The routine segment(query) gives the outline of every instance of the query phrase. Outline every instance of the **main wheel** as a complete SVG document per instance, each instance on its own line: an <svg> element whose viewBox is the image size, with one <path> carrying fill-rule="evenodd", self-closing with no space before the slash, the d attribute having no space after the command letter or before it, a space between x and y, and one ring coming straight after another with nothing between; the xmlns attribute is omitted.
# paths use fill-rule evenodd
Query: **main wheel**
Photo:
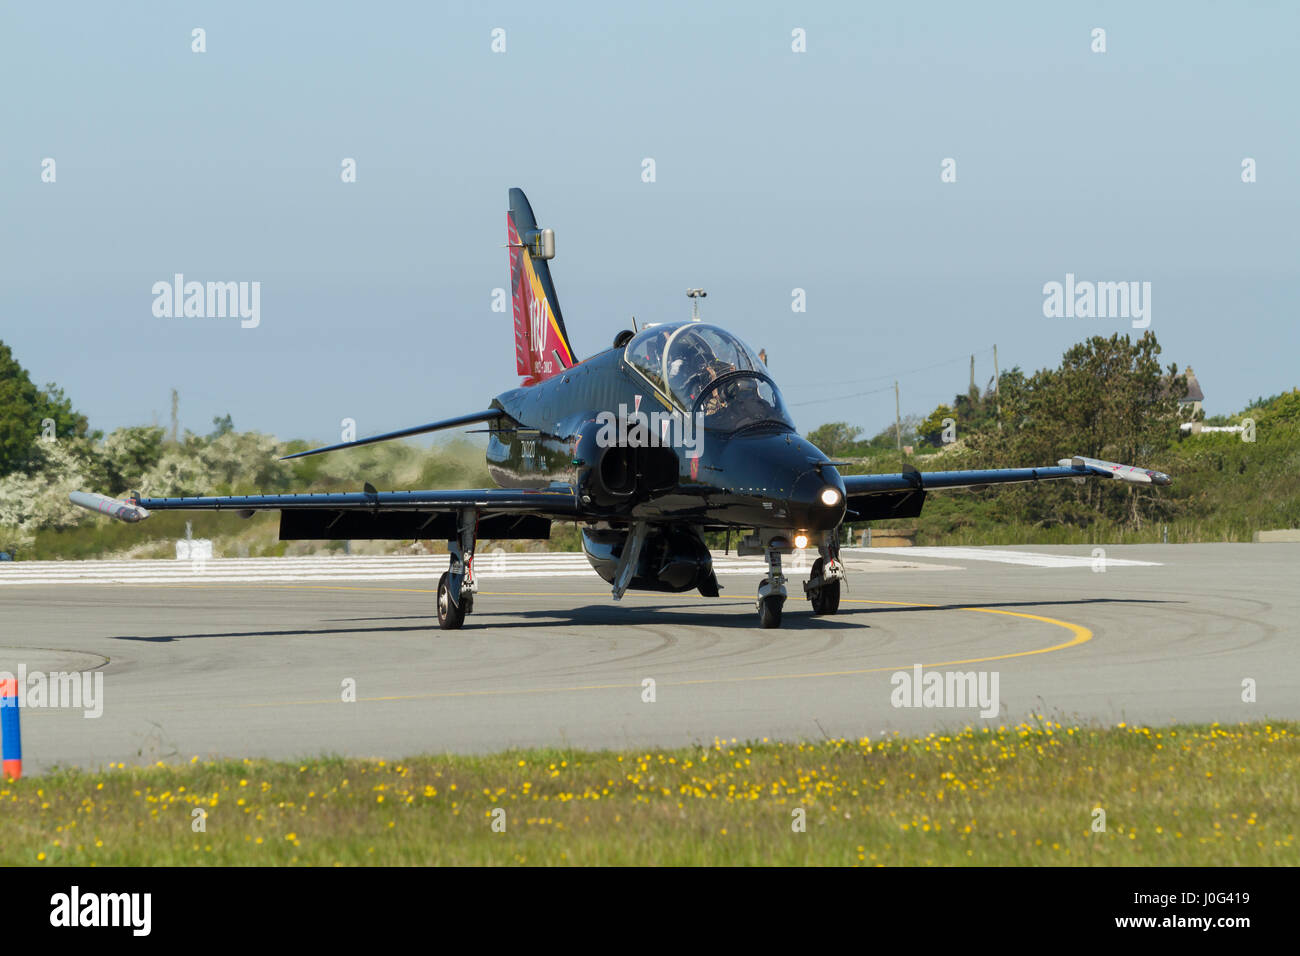
<svg viewBox="0 0 1300 956"><path fill-rule="evenodd" d="M437 607L440 630L459 629L463 623L466 609L463 604L459 607L451 600L450 589L450 572L443 572L440 578L437 591Z"/></svg>
<svg viewBox="0 0 1300 956"><path fill-rule="evenodd" d="M815 615L831 615L837 612L840 601L840 579L835 581L823 583L822 587L810 594L810 601ZM816 578L822 575L823 561L819 557L812 567L812 577Z"/></svg>
<svg viewBox="0 0 1300 956"><path fill-rule="evenodd" d="M768 595L759 599L758 604L760 627L766 629L781 627L783 606L785 602L785 597L781 595ZM764 578L760 583L760 588L767 583L768 579Z"/></svg>

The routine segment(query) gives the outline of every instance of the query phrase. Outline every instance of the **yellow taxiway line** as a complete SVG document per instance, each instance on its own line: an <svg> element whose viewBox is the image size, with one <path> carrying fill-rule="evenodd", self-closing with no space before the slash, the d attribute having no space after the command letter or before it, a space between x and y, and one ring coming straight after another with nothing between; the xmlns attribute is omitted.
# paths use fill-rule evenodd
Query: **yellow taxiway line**
<svg viewBox="0 0 1300 956"><path fill-rule="evenodd" d="M1055 652L1082 645L1093 638L1092 631L1081 625L1045 616L982 607L961 607L954 610L1010 616L1062 627L1073 635L1069 640L1048 647L989 656L922 664L924 669L1013 659ZM452 698L582 692L621 689L641 689L640 683L579 685L561 687L496 689L473 691L453 691L357 698L357 702L395 702ZM697 679L671 682L663 682L663 686L686 686L856 676L912 668L916 661L901 665L858 669ZM608 596L600 592L479 592L484 595L513 596ZM267 707L336 704L338 699L268 702L242 705L246 707ZM849 603L924 608L940 608L944 605L859 599L843 599ZM405 589L321 586L325 589L350 590L411 591L423 589ZM315 586L267 585L266 587L317 587Z"/></svg>

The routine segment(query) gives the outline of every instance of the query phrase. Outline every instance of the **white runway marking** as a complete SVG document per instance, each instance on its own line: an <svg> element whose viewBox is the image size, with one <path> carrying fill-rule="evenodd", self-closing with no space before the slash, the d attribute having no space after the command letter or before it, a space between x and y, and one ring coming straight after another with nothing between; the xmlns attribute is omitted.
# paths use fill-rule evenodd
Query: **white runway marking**
<svg viewBox="0 0 1300 956"><path fill-rule="evenodd" d="M1090 567L1099 559L1107 567L1142 566L1163 566L1160 562L1110 558L1095 558L1089 555L1050 554L968 547L910 547L897 549L867 549L855 548L842 550L847 560L850 556L871 553L873 557L888 554L892 557L896 553L898 558L940 558L951 560L987 561L1043 568L1069 568Z"/></svg>
<svg viewBox="0 0 1300 956"><path fill-rule="evenodd" d="M215 558L196 564L186 560L45 561L0 563L0 586L50 584L157 584L294 583L357 580L380 581L415 581L432 587L449 563L446 555L371 555L267 558ZM481 584L490 584L493 580L542 577L590 578L594 583L601 583L582 553L481 553L476 556L475 570ZM905 553L879 560L879 549L870 555L845 552L844 561L849 572L884 572L952 570L952 566L907 562ZM719 575L763 576L767 568L761 558L743 558L714 552L714 571ZM784 569L791 576L807 573L816 553L785 558Z"/></svg>

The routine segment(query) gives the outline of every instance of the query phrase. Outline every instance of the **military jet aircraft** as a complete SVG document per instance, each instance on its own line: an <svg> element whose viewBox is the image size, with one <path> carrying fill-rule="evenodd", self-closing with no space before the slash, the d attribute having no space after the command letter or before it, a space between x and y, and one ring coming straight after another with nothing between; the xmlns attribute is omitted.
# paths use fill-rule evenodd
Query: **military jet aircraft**
<svg viewBox="0 0 1300 956"><path fill-rule="evenodd" d="M837 612L844 573L839 550L839 529L846 519L858 522L918 516L929 491L1007 483L1104 477L1135 483L1168 485L1171 478L1159 472L1077 456L1047 467L841 476L836 463L798 434L778 388L758 352L719 325L689 320L618 332L611 347L578 362L569 340L548 266L555 253L554 231L539 228L524 192L510 189L507 222L518 386L502 393L481 411L286 456L295 458L476 424L487 426L487 464L497 489L378 491L367 483L361 492L150 498L134 493L125 501L77 491L73 502L125 521L138 521L160 510L229 510L247 518L260 510L279 510L281 540L446 539L451 559L436 588L440 628L460 629L478 594L473 558L478 539L547 539L554 520L581 523L584 554L618 601L628 589L719 595L705 531L740 532L738 553L765 557L768 572L758 585L756 607L761 628L780 627L788 590L781 557L812 543L819 554L802 589L818 616Z"/></svg>

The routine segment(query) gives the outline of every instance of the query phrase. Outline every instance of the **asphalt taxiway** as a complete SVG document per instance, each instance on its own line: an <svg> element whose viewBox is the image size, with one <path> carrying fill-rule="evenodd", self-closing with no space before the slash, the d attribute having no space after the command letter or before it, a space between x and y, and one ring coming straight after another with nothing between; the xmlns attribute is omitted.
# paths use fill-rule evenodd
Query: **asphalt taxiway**
<svg viewBox="0 0 1300 956"><path fill-rule="evenodd" d="M58 562L0 567L0 671L103 673L101 716L67 706L23 709L25 770L218 756L294 758L326 754L396 757L429 752L479 752L538 746L597 748L671 746L725 739L813 739L1014 723L1032 713L1073 722L1148 723L1300 719L1300 544L1210 544L1112 547L1047 547L846 551L849 579L839 615L815 618L805 600L792 596L780 630L759 630L753 594L762 571L757 561L721 560L721 598L631 592L618 604L579 555L481 557L481 593L463 631L438 631L432 590L446 558L374 558L188 562ZM895 707L892 676L919 664L927 670L998 673L998 715L983 719L976 708Z"/></svg>

